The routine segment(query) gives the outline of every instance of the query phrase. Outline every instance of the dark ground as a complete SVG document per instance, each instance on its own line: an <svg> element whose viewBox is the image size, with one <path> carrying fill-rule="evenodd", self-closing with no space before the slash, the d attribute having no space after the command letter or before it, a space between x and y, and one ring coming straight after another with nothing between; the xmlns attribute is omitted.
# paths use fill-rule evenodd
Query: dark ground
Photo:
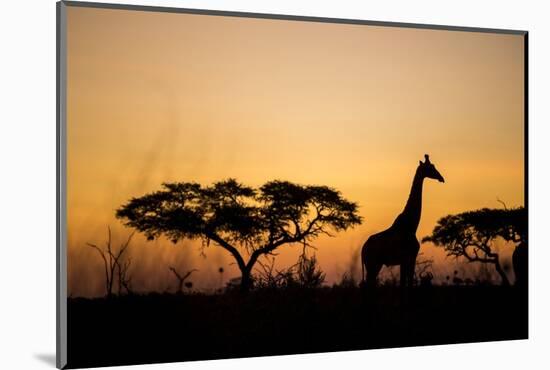
<svg viewBox="0 0 550 370"><path fill-rule="evenodd" d="M413 288L406 297L396 287L382 287L366 292L357 288L292 289L255 291L245 295L230 293L219 295L166 295L154 294L106 299L88 299L76 298L68 300L68 368L85 367L275 355L410 346L518 339L527 339L527 295L516 289L494 286L437 287Z"/></svg>

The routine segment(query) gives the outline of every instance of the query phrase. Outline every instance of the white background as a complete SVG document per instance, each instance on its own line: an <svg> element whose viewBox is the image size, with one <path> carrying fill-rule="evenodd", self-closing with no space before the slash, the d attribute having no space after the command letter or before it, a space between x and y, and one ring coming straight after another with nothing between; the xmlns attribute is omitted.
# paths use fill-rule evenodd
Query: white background
<svg viewBox="0 0 550 370"><path fill-rule="evenodd" d="M55 4L53 0L21 1L11 0L2 3L0 57L1 68L0 141L0 369L53 368L55 355L55 26ZM300 1L296 0L242 1L128 1L136 4L360 19L529 30L529 129L530 257L531 261L530 340L523 341L367 351L299 356L293 356L141 366L131 369L271 369L312 367L319 368L377 368L462 369L466 368L517 369L549 368L550 330L550 291L547 262L550 258L550 243L545 236L550 187L547 160L549 153L549 113L550 27L549 14L544 1L418 1Z"/></svg>

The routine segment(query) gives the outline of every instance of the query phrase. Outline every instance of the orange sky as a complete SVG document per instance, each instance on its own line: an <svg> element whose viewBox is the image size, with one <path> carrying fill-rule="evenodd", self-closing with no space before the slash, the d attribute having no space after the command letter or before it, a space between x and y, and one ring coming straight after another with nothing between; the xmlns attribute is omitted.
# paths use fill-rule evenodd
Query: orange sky
<svg viewBox="0 0 550 370"><path fill-rule="evenodd" d="M85 242L100 244L105 240L107 224L113 229L115 240L121 241L130 233L114 217L114 210L129 199L158 189L165 181L194 181L206 184L230 177L253 186L275 179L336 187L349 199L359 203L364 225L330 238L317 239L317 258L331 283L351 267L358 249L370 234L388 227L404 206L418 161L427 152L447 183L425 182L422 218L417 236L428 235L440 216L483 207L500 207L497 196L511 206L523 205L524 193L524 113L523 36L210 16L68 7L68 194L69 292L75 296L103 294L101 259ZM139 235L130 248L136 290L172 290L176 283L167 266L199 269L193 280L198 288L213 288L238 273L226 251L210 246L204 258L199 256L198 244L186 241L175 246L163 240L147 242ZM426 255L436 257L435 273L443 274L456 264L429 245L421 247ZM295 261L298 249L286 246L277 263L286 267ZM227 270L221 278L216 271L221 265Z"/></svg>

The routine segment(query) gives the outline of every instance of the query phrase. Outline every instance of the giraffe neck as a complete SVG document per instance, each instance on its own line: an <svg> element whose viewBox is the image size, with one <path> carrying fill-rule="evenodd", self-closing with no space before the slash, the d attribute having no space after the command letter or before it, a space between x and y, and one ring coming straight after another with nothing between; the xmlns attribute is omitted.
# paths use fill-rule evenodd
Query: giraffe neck
<svg viewBox="0 0 550 370"><path fill-rule="evenodd" d="M423 180L425 179L421 175L419 170L417 168L413 181L410 194L404 209L400 216L398 217L400 226L405 228L411 231L416 232L421 218L422 198Z"/></svg>

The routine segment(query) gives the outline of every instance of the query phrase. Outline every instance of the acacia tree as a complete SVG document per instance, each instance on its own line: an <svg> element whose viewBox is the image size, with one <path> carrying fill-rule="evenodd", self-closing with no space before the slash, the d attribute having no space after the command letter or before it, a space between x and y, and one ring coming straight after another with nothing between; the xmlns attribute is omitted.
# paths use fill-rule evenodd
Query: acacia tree
<svg viewBox="0 0 550 370"><path fill-rule="evenodd" d="M126 225L144 233L150 241L163 235L175 243L183 239L201 239L204 248L212 244L226 250L234 259L241 273L241 288L246 291L252 286L251 271L261 256L272 255L279 247L300 243L307 247L311 241L322 234L332 236L331 231L342 231L361 223L361 218L357 213L357 204L344 199L339 192L326 186L304 186L285 181L270 181L257 189L239 183L233 178L204 187L197 183L183 182L162 184L162 190L131 199L116 211L116 215Z"/></svg>
<svg viewBox="0 0 550 370"><path fill-rule="evenodd" d="M527 217L524 207L510 209L490 209L486 208L443 217L438 222L431 235L423 238L422 242L432 242L436 245L444 248L448 256L463 257L469 262L476 262L493 264L502 281L502 285L509 285L509 280L500 263L499 256L494 247L495 241L500 238L508 242L519 243L526 242L527 226Z"/></svg>

